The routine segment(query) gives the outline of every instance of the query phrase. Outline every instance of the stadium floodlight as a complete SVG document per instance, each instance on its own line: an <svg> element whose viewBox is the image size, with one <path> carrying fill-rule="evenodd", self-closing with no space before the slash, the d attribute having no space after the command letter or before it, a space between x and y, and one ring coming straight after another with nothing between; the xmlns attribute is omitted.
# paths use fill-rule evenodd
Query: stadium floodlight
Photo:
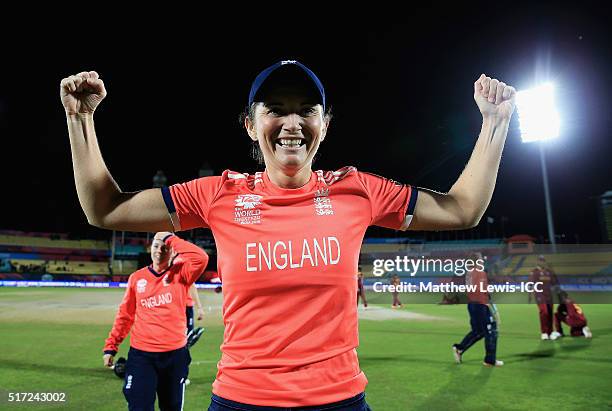
<svg viewBox="0 0 612 411"><path fill-rule="evenodd" d="M544 149L541 142L558 137L560 129L560 118L555 106L554 95L554 85L551 83L544 84L527 90L517 92L516 101L518 110L521 136L523 143L532 142L539 142L540 160L543 180L549 240L552 246L552 251L556 253L556 242L551 202L550 198L546 164Z"/></svg>
<svg viewBox="0 0 612 411"><path fill-rule="evenodd" d="M516 97L522 141L527 142L546 140L558 137L560 126L560 118L555 106L554 95L554 85L551 83L547 83L540 86L530 89L518 92Z"/></svg>

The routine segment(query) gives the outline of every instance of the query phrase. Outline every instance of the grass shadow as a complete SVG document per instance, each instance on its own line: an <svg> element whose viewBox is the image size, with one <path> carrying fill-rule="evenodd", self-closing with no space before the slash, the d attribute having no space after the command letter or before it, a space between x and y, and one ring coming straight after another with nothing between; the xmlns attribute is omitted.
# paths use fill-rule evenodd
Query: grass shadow
<svg viewBox="0 0 612 411"><path fill-rule="evenodd" d="M475 410L474 404L470 404L470 398L484 389L488 389L486 384L496 369L482 366L480 370L475 374L468 374L465 367L455 364L447 366L450 378L447 384L442 386L423 400L412 405L409 409L418 410L435 410L439 409L450 410L462 410L466 409ZM495 406L496 410L504 410L503 407Z"/></svg>
<svg viewBox="0 0 612 411"><path fill-rule="evenodd" d="M92 378L101 379L116 378L112 371L103 367L95 368L64 366L45 364L37 364L20 361L12 360L4 358L0 363L0 369L4 369L16 371L27 371L48 374L46 373L79 377L86 376Z"/></svg>

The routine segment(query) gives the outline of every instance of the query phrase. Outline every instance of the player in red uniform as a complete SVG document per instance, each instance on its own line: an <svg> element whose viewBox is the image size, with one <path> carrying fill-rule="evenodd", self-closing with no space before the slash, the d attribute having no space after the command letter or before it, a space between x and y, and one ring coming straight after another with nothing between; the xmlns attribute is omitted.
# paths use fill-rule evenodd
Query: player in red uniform
<svg viewBox="0 0 612 411"><path fill-rule="evenodd" d="M186 347L185 324L185 306L189 287L203 273L208 261L208 256L202 249L168 232L157 232L151 246L152 265L140 269L130 275L124 296L112 328L105 343L103 360L105 366L111 367L119 346L126 336L131 332L130 347L126 367L123 391L130 410L153 410L155 399L157 393L160 410L182 410L184 395L184 388L188 374L188 368L191 358ZM171 260L172 252L178 254L178 258Z"/></svg>
<svg viewBox="0 0 612 411"><path fill-rule="evenodd" d="M561 323L566 323L570 328L570 335L574 337L584 336L586 338L592 338L592 333L587 324L587 320L580 305L576 304L568 295L565 291L559 293L560 303L555 314L555 331L549 336L552 341L564 336L563 329Z"/></svg>
<svg viewBox="0 0 612 411"><path fill-rule="evenodd" d="M357 305L359 305L359 299L361 298L364 308L367 308L368 306L366 298L366 295L363 282L363 278L364 276L360 266L358 269L357 283L358 281L357 300Z"/></svg>
<svg viewBox="0 0 612 411"><path fill-rule="evenodd" d="M333 171L312 171L312 161L327 132L331 120L322 83L312 71L295 60L282 61L261 72L252 83L244 125L249 136L256 144L265 164L265 170L251 175L227 170L221 176L205 177L165 189L151 189L133 193L122 192L105 166L96 140L93 113L107 92L96 72L83 72L61 80L61 96L67 116L77 194L90 224L105 228L137 231L166 230L177 231L200 227L213 230L218 251L218 271L223 280L225 333L210 410L251 409L255 406L294 407L310 406L356 410L367 409L364 392L367 382L357 359L358 337L355 276L361 243L368 226L375 225L398 230L442 230L471 228L478 223L490 202L514 104L515 89L482 74L474 84L474 98L484 120L470 160L447 194L420 189L348 167ZM372 102L359 102L359 113L371 113ZM175 153L195 147L173 142ZM357 135L345 143L359 148ZM136 101L140 109L148 103ZM216 121L211 112L207 121ZM187 73L184 80L193 84Z"/></svg>
<svg viewBox="0 0 612 411"><path fill-rule="evenodd" d="M390 306L394 309L402 307L402 303L399 299L399 293L400 292L395 289L392 293L392 306ZM401 281L400 277L396 274L394 274L391 279L391 285L398 287L401 285Z"/></svg>
<svg viewBox="0 0 612 411"><path fill-rule="evenodd" d="M548 340L553 330L553 317L554 313L553 294L557 291L559 283L555 274L546 262L545 257L540 255L536 266L529 275L529 282L542 282L542 292L534 292L533 295L538 306L539 316L541 331L541 340ZM529 302L531 302L532 295L529 295Z"/></svg>

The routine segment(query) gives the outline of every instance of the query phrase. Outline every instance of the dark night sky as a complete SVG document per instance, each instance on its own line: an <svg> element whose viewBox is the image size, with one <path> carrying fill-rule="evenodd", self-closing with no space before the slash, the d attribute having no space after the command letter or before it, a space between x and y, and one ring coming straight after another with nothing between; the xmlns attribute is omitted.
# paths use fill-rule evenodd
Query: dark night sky
<svg viewBox="0 0 612 411"><path fill-rule="evenodd" d="M14 42L5 48L0 91L0 133L2 137L2 173L5 189L0 228L92 234L99 230L88 227L76 197L66 127L58 91L60 78L84 70L97 70L105 81L109 95L96 112L97 133L109 169L124 190L148 188L157 169L164 169L170 184L195 178L201 164L207 160L217 172L227 168L248 173L259 168L249 156L250 142L236 119L246 103L250 82L260 70L280 59L298 59L313 69L323 81L334 112L332 125L314 169L335 169L349 165L415 185L448 191L466 162L480 127L480 115L472 97L474 81L483 71L521 89L531 86L538 77L548 77L557 83L557 99L563 122L561 137L546 149L557 233L579 234L581 241L599 241L596 197L612 187L612 173L609 104L612 87L609 22L579 10L557 10L549 13L533 8L498 18L466 18L452 14L433 20L426 15L409 17L402 25L353 23L328 25L324 32L241 29L238 23L216 28L196 28L188 23L171 30L164 26L134 27L120 34L86 35L74 42L54 36ZM487 214L496 218L508 216L506 234L526 233L538 236L547 232L538 147L520 143L516 113L510 130L495 193ZM117 34L118 26L105 29Z"/></svg>

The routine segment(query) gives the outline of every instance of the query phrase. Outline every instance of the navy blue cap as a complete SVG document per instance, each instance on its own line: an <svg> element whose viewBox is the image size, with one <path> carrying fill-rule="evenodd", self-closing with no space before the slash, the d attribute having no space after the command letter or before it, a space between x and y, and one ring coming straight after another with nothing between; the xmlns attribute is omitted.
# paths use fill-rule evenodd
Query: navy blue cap
<svg viewBox="0 0 612 411"><path fill-rule="evenodd" d="M298 74L305 74L304 79L311 80L307 82L312 86L320 100L319 101L322 105L324 111L326 106L325 97L325 93L323 85L314 72L301 63L295 60L285 60L278 62L262 71L253 81L249 95L249 106L258 98L258 94L262 89L263 86L273 73L279 73L286 70L278 70L282 67L295 67L300 69L294 71Z"/></svg>

